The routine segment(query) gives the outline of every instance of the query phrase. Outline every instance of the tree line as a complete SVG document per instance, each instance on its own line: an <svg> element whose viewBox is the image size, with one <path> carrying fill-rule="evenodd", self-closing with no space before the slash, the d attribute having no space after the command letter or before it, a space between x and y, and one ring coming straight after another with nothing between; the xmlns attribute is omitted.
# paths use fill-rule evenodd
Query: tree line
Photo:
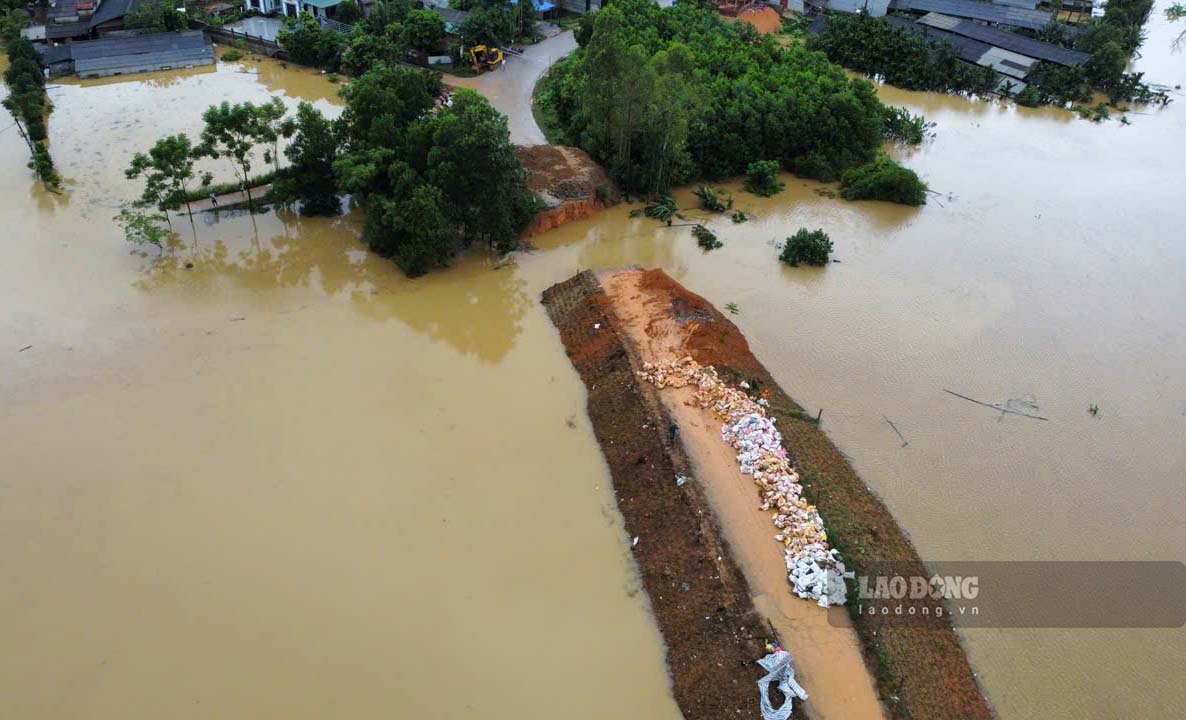
<svg viewBox="0 0 1186 720"><path fill-rule="evenodd" d="M654 196L693 178L719 178L742 175L756 162L766 161L797 174L823 180L838 180L847 170L875 161L885 134L887 109L878 100L870 81L850 78L821 53L778 43L773 36L761 37L750 24L723 21L715 8L701 8L689 3L663 9L648 0L617 0L605 9L582 18L576 34L579 49L552 68L537 92L539 112L556 142L579 145L604 164L615 181L626 191Z"/></svg>
<svg viewBox="0 0 1186 720"><path fill-rule="evenodd" d="M1144 84L1142 73L1126 73L1127 62L1143 40L1142 24L1146 21L1153 0L1111 0L1103 18L1093 19L1078 31L1057 20L1039 32L1021 30L1017 33L1091 54L1091 59L1082 66L1072 67L1041 61L1030 74L1025 88L1011 94L1019 104L1028 106L1069 104L1089 101L1097 88L1107 94L1112 102L1168 102L1167 94ZM808 47L825 53L831 60L859 72L883 77L890 84L907 89L976 95L983 95L997 90L999 80L992 69L962 62L952 44L890 23L884 18L873 18L863 11L858 14L831 14L824 30L808 39Z"/></svg>
<svg viewBox="0 0 1186 720"><path fill-rule="evenodd" d="M309 103L300 103L294 116L287 116L279 98L267 103L222 103L206 109L198 143L181 134L162 138L146 153L137 154L125 174L144 181L142 196L118 217L131 241L160 243L166 233L158 224L210 186L210 174L196 175L195 162L201 158L228 159L253 211L252 186L261 181L251 175L257 154L271 167L268 201L296 205L304 215L332 215L341 212L341 195L350 194L367 216L362 238L374 252L392 259L410 277L447 265L459 250L481 243L500 253L516 248L519 234L539 209L539 201L526 185L527 177L511 145L506 119L478 94L464 89L446 100L439 74L380 63L340 90L347 106L339 118L328 119ZM289 165L280 168L278 147L282 139L291 139L283 151Z"/></svg>
<svg viewBox="0 0 1186 720"><path fill-rule="evenodd" d="M42 70L39 57L32 43L19 35L19 28L12 26L15 30L4 38L9 65L3 77L10 91L2 103L12 116L18 132L29 147L31 158L29 166L46 186L52 189L58 187L60 180L47 146L48 134L46 119L52 107L45 91L45 77Z"/></svg>
<svg viewBox="0 0 1186 720"><path fill-rule="evenodd" d="M452 43L446 43L446 26L442 16L430 10L417 8L408 0L380 0L367 15L354 19L352 32L346 34L324 28L308 12L287 20L277 39L291 60L302 64L357 76L379 63L396 64L404 61L409 50L427 53L447 53L457 61L465 62L461 48L482 45L502 46L520 37L530 36L538 18L534 3L526 1L513 4L508 0L455 0L453 7L468 11L467 17L456 30Z"/></svg>

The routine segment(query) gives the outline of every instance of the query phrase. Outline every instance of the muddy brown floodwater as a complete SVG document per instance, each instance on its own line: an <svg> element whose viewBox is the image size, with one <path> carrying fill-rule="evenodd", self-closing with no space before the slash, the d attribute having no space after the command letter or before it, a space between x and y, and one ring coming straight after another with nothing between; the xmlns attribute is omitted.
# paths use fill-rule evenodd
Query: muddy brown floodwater
<svg viewBox="0 0 1186 720"><path fill-rule="evenodd" d="M0 717L35 718L423 716L675 718L660 640L638 589L603 463L584 412L584 391L538 301L540 291L585 267L657 266L719 307L737 303L736 322L781 386L809 409L824 408L824 425L929 559L1186 559L1186 201L1186 99L1098 126L1060 112L881 89L881 96L938 122L936 138L900 155L943 195L920 210L827 198L827 186L788 177L787 192L767 200L735 194L753 222L708 221L726 246L705 255L686 231L631 217L623 206L535 238L538 250L497 271L488 257L468 256L451 269L412 282L359 246L357 217L307 221L284 213L176 222L179 238L163 258L129 249L110 217L136 190L121 174L131 155L167 132L197 132L201 109L219 99L305 98L333 108L335 87L311 72L258 62L94 83L62 82L49 90L57 106L49 124L54 156L70 183L62 196L47 195L29 180L25 149L12 131L0 133L0 197L6 229L0 248L0 631ZM964 633L971 660L1002 718L1172 717L1186 713L1186 632L1179 630L976 630ZM1186 62L1169 48L1176 29L1155 9L1138 68L1158 83L1186 84ZM775 244L801 226L828 230L841 262L822 269L780 267ZM942 393L943 388L990 400L1030 397L1050 422L1005 417ZM882 418L890 417L911 443L905 449Z"/></svg>

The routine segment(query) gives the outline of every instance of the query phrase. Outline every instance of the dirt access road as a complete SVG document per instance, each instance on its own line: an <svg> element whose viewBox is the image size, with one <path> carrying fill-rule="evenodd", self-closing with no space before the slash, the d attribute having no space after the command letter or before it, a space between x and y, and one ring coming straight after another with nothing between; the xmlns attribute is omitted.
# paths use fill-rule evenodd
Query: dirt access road
<svg viewBox="0 0 1186 720"><path fill-rule="evenodd" d="M577 44L571 31L556 35L526 48L522 56L507 55L505 64L497 70L486 72L476 77L467 78L445 75L445 82L449 85L474 89L488 98L495 108L507 116L510 129L510 142L521 146L546 144L547 140L535 121L532 111L532 94L535 84L549 67L576 49Z"/></svg>

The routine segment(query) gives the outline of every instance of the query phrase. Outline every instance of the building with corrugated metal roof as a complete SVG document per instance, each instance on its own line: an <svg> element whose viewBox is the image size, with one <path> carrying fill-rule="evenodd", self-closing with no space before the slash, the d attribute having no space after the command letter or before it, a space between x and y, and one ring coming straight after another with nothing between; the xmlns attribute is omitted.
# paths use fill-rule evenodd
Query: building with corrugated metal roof
<svg viewBox="0 0 1186 720"><path fill-rule="evenodd" d="M990 3L976 0L892 0L890 7L894 10L919 14L938 12L949 16L1035 30L1039 30L1047 26L1051 21L1053 16L1050 12Z"/></svg>
<svg viewBox="0 0 1186 720"><path fill-rule="evenodd" d="M1091 55L1014 33L938 13L932 12L917 20L919 24L942 30L983 42L1029 57L1066 66L1081 66L1091 59Z"/></svg>
<svg viewBox="0 0 1186 720"><path fill-rule="evenodd" d="M199 30L176 33L163 33L114 36L97 40L79 41L47 48L42 51L42 62L51 68L53 74L75 73L84 78L89 78L214 65L215 61L213 47Z"/></svg>

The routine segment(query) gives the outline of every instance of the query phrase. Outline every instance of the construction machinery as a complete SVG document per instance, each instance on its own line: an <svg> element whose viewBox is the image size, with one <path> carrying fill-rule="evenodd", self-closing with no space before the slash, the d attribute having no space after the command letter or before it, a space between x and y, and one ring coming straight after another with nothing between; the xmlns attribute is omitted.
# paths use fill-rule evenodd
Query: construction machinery
<svg viewBox="0 0 1186 720"><path fill-rule="evenodd" d="M475 45L470 50L470 56L475 72L479 73L485 70L493 70L498 68L504 61L504 56L502 50L497 47L489 47L485 45Z"/></svg>

